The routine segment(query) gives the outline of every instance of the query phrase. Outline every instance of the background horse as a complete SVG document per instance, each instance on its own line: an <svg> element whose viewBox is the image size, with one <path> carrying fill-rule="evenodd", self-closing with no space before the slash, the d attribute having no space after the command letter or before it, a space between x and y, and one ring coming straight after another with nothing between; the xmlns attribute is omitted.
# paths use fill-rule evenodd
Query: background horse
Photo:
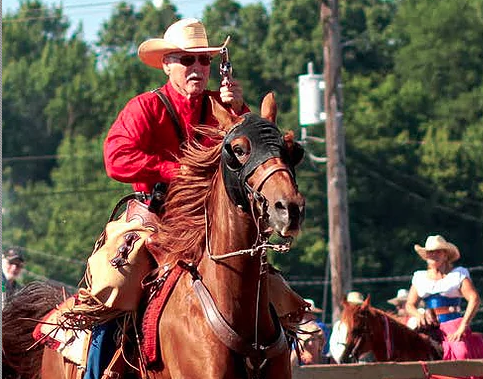
<svg viewBox="0 0 483 379"><path fill-rule="evenodd" d="M343 301L343 311L341 315L341 328L345 335L340 338L344 341L345 348L336 360L340 363L350 363L362 361L396 361L437 360L442 359L442 351L438 345L427 336L419 333L409 328L395 319L393 315L370 305L370 296L360 305Z"/></svg>
<svg viewBox="0 0 483 379"><path fill-rule="evenodd" d="M267 247L286 252L288 245L269 245L268 238L274 232L290 240L299 232L304 212L304 199L298 191L295 180L294 166L301 158L301 149L288 134L285 139L275 125L276 106L272 95L267 95L262 104L261 117L251 114L240 117L233 116L217 104L213 103L213 111L224 133L204 131L213 142L209 149L196 144L188 146L180 163L188 169L171 183L168 193L160 232L149 241L149 247L161 267L171 269L181 267L182 271L159 319L158 332L160 356L148 373L150 378L291 378L291 371L289 359L290 349L278 320L269 302ZM54 366L60 355L45 348L44 365ZM48 379L66 377L52 371Z"/></svg>

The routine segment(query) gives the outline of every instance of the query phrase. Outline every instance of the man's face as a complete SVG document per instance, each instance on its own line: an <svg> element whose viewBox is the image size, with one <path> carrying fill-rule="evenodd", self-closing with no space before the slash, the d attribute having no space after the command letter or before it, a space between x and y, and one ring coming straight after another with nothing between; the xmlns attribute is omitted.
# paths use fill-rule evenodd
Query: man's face
<svg viewBox="0 0 483 379"><path fill-rule="evenodd" d="M2 263L4 264L4 267L5 275L8 281L9 280L16 279L20 274L22 270L23 266L23 262L19 260L15 260L9 261L4 259Z"/></svg>
<svg viewBox="0 0 483 379"><path fill-rule="evenodd" d="M165 57L163 67L165 72L169 77L170 82L177 91L188 98L195 97L201 94L206 88L208 83L210 72L211 55L204 53L198 53L196 54L180 52L178 53L172 53Z"/></svg>

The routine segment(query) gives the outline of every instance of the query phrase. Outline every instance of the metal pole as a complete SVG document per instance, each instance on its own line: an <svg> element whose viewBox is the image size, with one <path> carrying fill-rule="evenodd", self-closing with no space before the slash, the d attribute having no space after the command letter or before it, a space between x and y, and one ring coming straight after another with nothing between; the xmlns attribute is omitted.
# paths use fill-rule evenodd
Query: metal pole
<svg viewBox="0 0 483 379"><path fill-rule="evenodd" d="M340 30L338 18L338 0L322 0L321 9L321 16L324 33L324 68L325 90L326 134L327 175L329 233L329 250L331 266L332 300L332 323L340 318L342 298L352 286L352 278L347 196L347 177L345 165L346 160L345 153L345 138L342 120L342 104L341 73L342 59L340 39Z"/></svg>

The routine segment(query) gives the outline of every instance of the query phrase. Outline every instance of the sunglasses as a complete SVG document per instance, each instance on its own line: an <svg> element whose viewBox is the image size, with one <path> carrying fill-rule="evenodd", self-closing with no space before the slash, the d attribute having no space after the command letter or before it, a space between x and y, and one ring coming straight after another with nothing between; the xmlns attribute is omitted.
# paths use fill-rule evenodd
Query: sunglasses
<svg viewBox="0 0 483 379"><path fill-rule="evenodd" d="M203 66L208 66L211 64L212 58L211 56L207 54L202 54L204 55L190 55L176 56L172 56L170 57L176 60L181 64L186 67L193 65L197 59L199 63Z"/></svg>

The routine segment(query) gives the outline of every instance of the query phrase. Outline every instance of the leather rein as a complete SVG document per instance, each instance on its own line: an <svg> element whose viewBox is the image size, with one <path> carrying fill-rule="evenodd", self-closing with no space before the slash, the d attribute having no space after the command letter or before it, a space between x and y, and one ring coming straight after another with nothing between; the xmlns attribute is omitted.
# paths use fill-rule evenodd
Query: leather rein
<svg viewBox="0 0 483 379"><path fill-rule="evenodd" d="M286 171L293 177L292 173L284 164L278 163L264 170L259 180L252 187L247 182L243 183L250 201L251 216L257 227L257 239L251 248L239 250L219 255L211 254L209 222L207 208L207 201L205 200L206 250L208 257L216 263L229 258L237 256L248 255L252 257L259 255L259 273L257 289L257 296L255 330L255 338L253 342L244 340L228 323L218 309L211 295L203 282L198 270L193 263L177 262L192 275L193 283L193 288L199 300L206 319L213 332L224 345L244 357L246 366L251 373L251 378L259 378L260 370L264 367L268 360L279 355L288 348L288 343L284 332L274 308L270 304L270 311L277 330L278 335L275 341L268 345L261 345L258 340L258 323L260 307L259 303L262 277L267 275L268 270L267 249L271 249L275 251L284 253L290 251L291 239L284 244L274 244L268 243L269 235L262 231L262 224L268 220L268 201L260 191L263 185L270 176L279 171ZM260 216L256 216L257 205L260 210Z"/></svg>

